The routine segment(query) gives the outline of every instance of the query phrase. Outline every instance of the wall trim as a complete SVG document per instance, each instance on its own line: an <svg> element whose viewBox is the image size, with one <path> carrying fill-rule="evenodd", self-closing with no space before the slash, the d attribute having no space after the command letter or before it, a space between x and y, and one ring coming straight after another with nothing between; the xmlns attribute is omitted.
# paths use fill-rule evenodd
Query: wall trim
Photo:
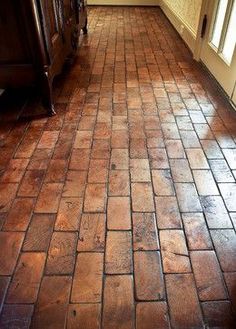
<svg viewBox="0 0 236 329"><path fill-rule="evenodd" d="M111 0L87 0L87 4L90 5L103 5L122 6L159 6L159 1L157 0L115 0L117 1Z"/></svg>
<svg viewBox="0 0 236 329"><path fill-rule="evenodd" d="M173 11L167 4L162 1L161 2L160 7L166 16L170 21L174 27L188 46L193 54L196 46L197 33L185 22L183 20L180 16L180 15Z"/></svg>
<svg viewBox="0 0 236 329"><path fill-rule="evenodd" d="M229 103L232 107L235 112L236 110L236 103L233 102L232 97L229 96L223 88L219 82L213 74L204 63L201 59L199 62L200 64L203 68L208 74L210 78L215 85L216 89L217 87L220 94L221 93L223 96ZM236 84L235 85L236 87Z"/></svg>

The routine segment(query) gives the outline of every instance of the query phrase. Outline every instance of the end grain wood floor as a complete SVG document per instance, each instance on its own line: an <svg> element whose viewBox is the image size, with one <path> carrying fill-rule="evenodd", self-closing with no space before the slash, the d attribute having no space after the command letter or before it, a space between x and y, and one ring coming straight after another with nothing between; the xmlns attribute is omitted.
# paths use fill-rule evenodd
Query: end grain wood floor
<svg viewBox="0 0 236 329"><path fill-rule="evenodd" d="M234 312L236 305L236 114L226 103L214 83L200 65L194 62L187 48L159 8L125 7L92 7L89 11L89 35L81 38L80 49L74 66L56 83L55 92L57 115L51 118L42 117L43 110L37 102L23 106L23 95L19 94L10 99L4 96L0 116L0 292L0 329L24 328L45 329L151 329L178 328L182 329L215 328L234 329Z"/></svg>

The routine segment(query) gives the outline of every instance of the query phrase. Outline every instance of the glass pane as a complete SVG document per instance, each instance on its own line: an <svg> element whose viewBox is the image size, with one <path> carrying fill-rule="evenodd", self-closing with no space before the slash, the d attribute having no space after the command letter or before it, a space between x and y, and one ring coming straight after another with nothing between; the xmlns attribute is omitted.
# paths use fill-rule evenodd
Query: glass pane
<svg viewBox="0 0 236 329"><path fill-rule="evenodd" d="M225 59L230 63L232 58L236 42L236 1L234 1L234 2L227 30L224 44L222 53Z"/></svg>
<svg viewBox="0 0 236 329"><path fill-rule="evenodd" d="M211 43L217 48L218 48L220 42L221 34L223 26L225 16L227 7L228 0L219 0L219 1L216 13L214 25L213 30Z"/></svg>

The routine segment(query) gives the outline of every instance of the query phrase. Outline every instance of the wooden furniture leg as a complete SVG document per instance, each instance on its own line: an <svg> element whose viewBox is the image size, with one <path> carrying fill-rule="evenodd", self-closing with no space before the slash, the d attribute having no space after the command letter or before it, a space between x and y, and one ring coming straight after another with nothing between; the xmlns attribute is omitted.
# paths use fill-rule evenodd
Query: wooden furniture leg
<svg viewBox="0 0 236 329"><path fill-rule="evenodd" d="M55 115L56 114L53 101L52 84L52 82L50 78L49 77L48 72L44 72L42 88L43 88L43 99L42 101L44 106L47 110L48 115L51 116Z"/></svg>

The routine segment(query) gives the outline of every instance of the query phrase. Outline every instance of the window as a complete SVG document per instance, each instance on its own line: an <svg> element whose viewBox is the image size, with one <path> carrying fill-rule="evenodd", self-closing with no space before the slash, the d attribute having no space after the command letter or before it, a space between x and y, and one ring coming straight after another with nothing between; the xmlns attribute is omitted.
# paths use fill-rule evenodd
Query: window
<svg viewBox="0 0 236 329"><path fill-rule="evenodd" d="M223 57L230 63L233 55L236 42L236 1L234 1L230 17L227 29L227 32L225 37L224 44L222 52Z"/></svg>
<svg viewBox="0 0 236 329"><path fill-rule="evenodd" d="M225 18L225 16L227 8L228 1L226 0L220 0L218 4L216 12L215 19L212 36L211 43L217 48L219 47L221 35Z"/></svg>
<svg viewBox="0 0 236 329"><path fill-rule="evenodd" d="M215 15L211 37L210 43L215 51L228 63L229 65L232 59L235 47L236 41L236 0L218 0Z"/></svg>

